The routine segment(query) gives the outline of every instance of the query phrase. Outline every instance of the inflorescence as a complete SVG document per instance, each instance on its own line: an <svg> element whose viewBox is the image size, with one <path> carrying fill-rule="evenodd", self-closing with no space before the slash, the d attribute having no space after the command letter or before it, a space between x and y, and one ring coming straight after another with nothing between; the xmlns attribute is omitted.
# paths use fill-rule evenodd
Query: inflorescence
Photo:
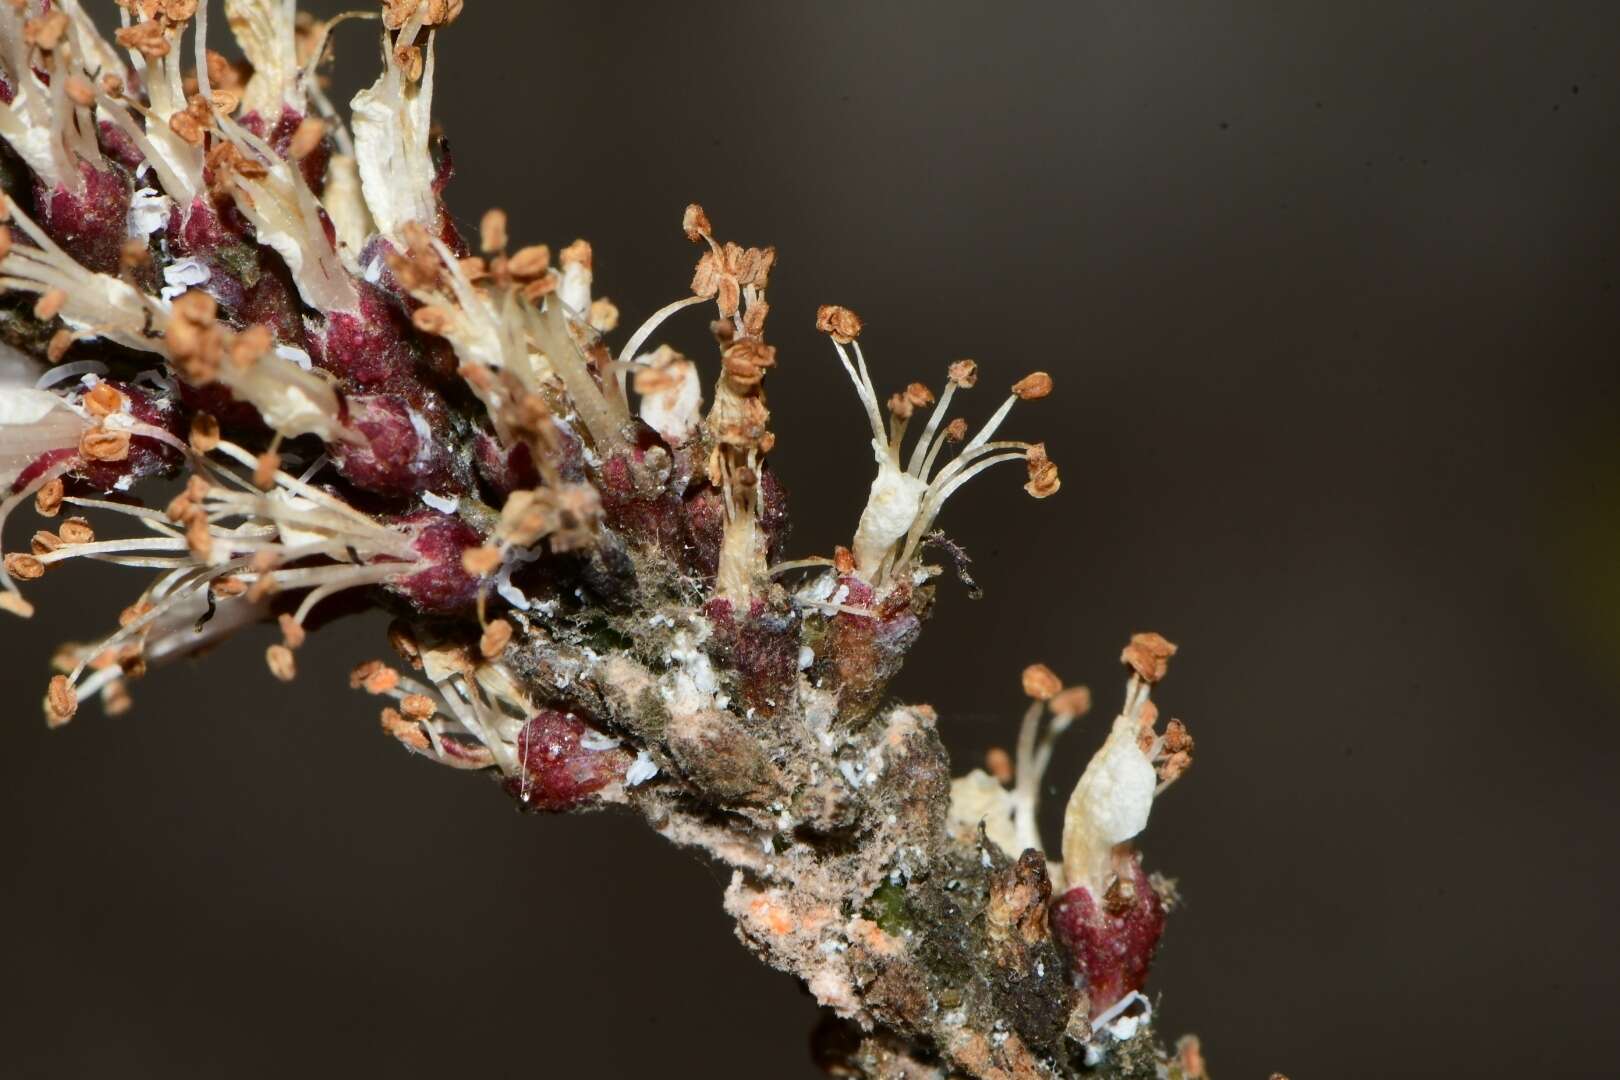
<svg viewBox="0 0 1620 1080"><path fill-rule="evenodd" d="M0 566L0 609L29 617L28 583L81 558L143 571L146 583L102 634L59 651L43 705L49 724L66 724L93 697L111 714L130 708L130 684L152 668L264 623L280 631L264 658L275 679L295 679L297 651L324 620L363 605L390 610L395 664L373 659L353 670L351 686L382 698L381 728L411 751L452 767L494 772L525 806L565 810L624 794L680 764L652 733L609 723L586 687L612 681L615 648L653 672L652 706L674 717L736 715L749 723L797 708L824 748L874 715L929 606L939 568L923 561L945 504L968 481L999 463L1023 463L1028 494L1041 500L1061 486L1044 444L996 437L1014 405L1050 395L1049 374L1021 377L977 432L948 409L981 378L974 360L952 362L940 393L917 381L884 399L862 350L862 320L839 305L816 313L868 419L877 473L849 544L828 555L785 560L786 495L768 463L776 442L764 385L778 358L766 335L775 248L722 241L701 206L686 207L681 231L701 251L688 292L655 311L613 348L620 310L594 292L591 245L512 244L506 214L491 209L468 237L443 202L452 164L431 120L437 38L462 14L462 0L387 0L379 9L383 73L342 112L326 96L333 28L283 0L223 0L239 58L209 49L209 5L195 0L118 0L118 29L105 39L76 0L0 0L0 524L28 502L47 524ZM1159 732L1149 694L1174 648L1154 634L1132 641L1126 705L1068 802L1051 921L1102 1024L1139 992L1163 919L1165 890L1144 875L1133 848L1155 795L1186 768L1192 741L1176 720ZM955 782L952 821L1009 857L1042 848L1035 815L1054 740L1089 709L1090 697L1038 666L1024 673L1031 704L1016 751ZM672 317L706 307L719 360L706 409L699 363L654 340Z"/></svg>

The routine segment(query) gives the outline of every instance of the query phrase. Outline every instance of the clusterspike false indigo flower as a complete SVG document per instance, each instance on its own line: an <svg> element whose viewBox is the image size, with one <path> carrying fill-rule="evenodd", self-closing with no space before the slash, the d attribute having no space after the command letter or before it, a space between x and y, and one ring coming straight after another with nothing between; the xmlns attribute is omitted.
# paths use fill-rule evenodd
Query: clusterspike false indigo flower
<svg viewBox="0 0 1620 1080"><path fill-rule="evenodd" d="M1024 674L1031 704L1016 751L952 783L932 708L888 703L887 688L932 606L941 569L924 561L932 545L965 559L935 528L948 499L995 464L1023 462L1031 496L1052 496L1061 484L1044 444L996 438L1014 403L1047 397L1053 380L1040 371L1019 380L976 433L947 412L981 377L973 360L951 363L940 394L919 382L880 398L852 310L828 305L816 314L865 411L877 473L847 549L787 560L787 495L769 463L775 444L765 384L779 357L765 335L775 248L722 241L702 207L687 206L681 229L700 252L688 293L658 308L613 347L620 310L595 293L589 243L512 245L507 215L494 209L465 237L442 201L451 168L432 121L437 41L463 13L462 0L390 0L380 6L382 74L343 111L323 91L333 24L299 14L293 0L223 0L241 60L209 49L209 4L195 0L118 0L118 28L105 39L76 0L5 0L0 15L0 524L30 504L44 526L0 562L0 609L29 617L28 583L79 559L134 569L143 582L95 637L59 650L43 702L48 723L66 724L92 699L110 714L131 708L131 685L156 668L266 623L280 633L264 654L269 678L296 680L298 651L324 623L366 604L390 610L393 662L370 658L353 669L351 688L379 698L381 730L415 756L495 777L522 807L550 812L622 805L734 870L724 901L743 938L766 962L797 975L836 1018L819 1052L848 1075L1062 1076L1174 1064L1153 1042L1142 988L1170 895L1132 848L1159 790L1186 769L1192 740L1175 720L1160 734L1148 693L1174 648L1155 634L1132 639L1127 704L1068 802L1059 861L1043 855L1036 804L1057 736L1089 710L1089 696L1038 665ZM713 368L655 341L669 319L712 304Z"/></svg>

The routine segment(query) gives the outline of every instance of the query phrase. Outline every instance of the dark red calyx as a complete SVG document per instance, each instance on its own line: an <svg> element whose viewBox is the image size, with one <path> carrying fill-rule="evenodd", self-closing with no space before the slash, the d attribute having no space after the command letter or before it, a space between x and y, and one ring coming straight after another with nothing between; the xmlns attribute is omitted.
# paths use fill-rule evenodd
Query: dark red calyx
<svg viewBox="0 0 1620 1080"><path fill-rule="evenodd" d="M1093 1018L1144 985L1166 921L1163 904L1141 868L1139 856L1126 860L1115 883L1109 887L1100 905L1085 886L1074 886L1052 905L1049 918L1054 938L1066 950L1074 982L1088 991Z"/></svg>
<svg viewBox="0 0 1620 1080"><path fill-rule="evenodd" d="M322 330L312 335L311 353L316 364L338 376L346 389L356 390L393 388L402 381L418 381L423 355L417 344L415 330L401 305L384 290L368 282L360 281L356 283L361 303L356 312L330 313Z"/></svg>
<svg viewBox="0 0 1620 1080"><path fill-rule="evenodd" d="M838 689L841 702L855 711L876 702L899 671L907 653L921 632L921 620L911 606L912 588L904 582L897 583L879 596L871 585L853 574L840 577L831 601L854 611L839 611L831 617L821 644L816 647L816 674Z"/></svg>
<svg viewBox="0 0 1620 1080"><path fill-rule="evenodd" d="M278 342L310 352L303 319L303 309L291 271L273 250L253 243L251 227L233 205L216 203L201 197L185 208L172 211L168 228L172 254L196 259L206 266L210 275L205 287L232 319L242 325L261 324L271 328Z"/></svg>
<svg viewBox="0 0 1620 1080"><path fill-rule="evenodd" d="M689 570L711 580L717 575L720 552L723 543L725 516L723 497L718 489L702 483L685 498L683 507L687 521L686 562ZM779 560L789 530L786 491L772 471L767 467L761 473L762 508L758 518L758 525L766 540L768 561Z"/></svg>
<svg viewBox="0 0 1620 1080"><path fill-rule="evenodd" d="M284 105L281 113L273 125L267 127L265 117L255 111L243 115L239 120L242 126L266 141L284 160L291 160L291 145L295 134L305 118L305 114ZM317 197L322 194L332 150L331 138L327 136L309 153L296 163L306 183Z"/></svg>
<svg viewBox="0 0 1620 1080"><path fill-rule="evenodd" d="M447 406L437 394L424 390L414 401L401 394L360 394L346 396L344 424L356 436L353 440L339 439L330 447L340 475L357 487L381 496L402 497L431 493L443 496L465 494L470 487L468 470L458 462L453 443L447 435L451 424Z"/></svg>
<svg viewBox="0 0 1620 1080"><path fill-rule="evenodd" d="M467 549L482 546L486 538L460 518L423 508L390 522L394 527L412 536L412 546L425 565L423 569L389 583L390 589L407 600L423 614L462 615L474 609L481 581L466 571L462 557Z"/></svg>
<svg viewBox="0 0 1620 1080"><path fill-rule="evenodd" d="M103 120L97 126L99 146L104 154L133 173L137 170L146 159L132 139L121 128L109 121Z"/></svg>
<svg viewBox="0 0 1620 1080"><path fill-rule="evenodd" d="M796 612L774 610L761 599L753 599L746 614L739 614L731 602L723 599L711 600L704 608L712 627L709 650L721 668L734 673L733 691L746 708L769 714L780 704L790 701L799 674L800 618Z"/></svg>
<svg viewBox="0 0 1620 1080"><path fill-rule="evenodd" d="M623 779L630 763L630 755L572 714L545 708L521 728L518 739L519 775L505 780L504 786L527 810L566 811L586 806L597 792L612 782Z"/></svg>
<svg viewBox="0 0 1620 1080"><path fill-rule="evenodd" d="M127 236L127 226L133 190L126 174L120 169L99 170L81 161L79 168L84 185L82 191L75 193L62 186L47 191L36 179L36 194L42 227L65 251L91 271L115 274L119 268L122 248Z"/></svg>
<svg viewBox="0 0 1620 1080"><path fill-rule="evenodd" d="M536 488L541 481L528 445L521 442L510 449L503 447L494 436L486 432L475 435L473 443L474 459L479 478L492 495L496 505L501 504L513 491Z"/></svg>
<svg viewBox="0 0 1620 1080"><path fill-rule="evenodd" d="M649 482L646 452L638 450L616 454L602 463L596 478L605 520L617 532L635 545L655 547L672 555L682 553L688 544L685 516L682 511L681 498L668 486L657 486Z"/></svg>

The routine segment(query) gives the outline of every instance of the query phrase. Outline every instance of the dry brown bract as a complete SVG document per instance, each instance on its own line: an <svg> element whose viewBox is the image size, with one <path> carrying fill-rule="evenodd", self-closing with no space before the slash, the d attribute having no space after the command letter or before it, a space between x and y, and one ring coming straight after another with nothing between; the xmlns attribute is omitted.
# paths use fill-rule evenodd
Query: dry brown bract
<svg viewBox="0 0 1620 1080"><path fill-rule="evenodd" d="M1162 680L1167 672L1169 659L1176 653L1177 647L1158 633L1136 633L1121 654L1121 662L1131 667L1140 678L1151 684Z"/></svg>

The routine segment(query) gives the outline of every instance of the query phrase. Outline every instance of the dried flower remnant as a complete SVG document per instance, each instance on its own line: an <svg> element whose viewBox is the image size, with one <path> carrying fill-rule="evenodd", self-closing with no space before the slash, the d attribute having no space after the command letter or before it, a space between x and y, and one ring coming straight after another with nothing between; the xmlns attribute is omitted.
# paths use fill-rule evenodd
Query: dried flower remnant
<svg viewBox="0 0 1620 1080"><path fill-rule="evenodd" d="M1186 772L1194 743L1179 721L1155 728L1148 692L1174 649L1152 634L1131 640L1128 708L1071 799L1060 862L1042 856L1036 806L1057 736L1090 710L1090 695L1037 664L1023 674L1030 705L1016 745L951 783L934 709L891 705L887 690L935 601L923 552L947 499L990 465L1023 461L1028 494L1045 499L1061 486L1046 445L995 438L1012 405L1050 395L1050 375L1022 377L977 433L947 411L981 376L973 360L949 363L943 387L912 381L880 397L862 351L863 321L846 307L816 312L867 413L878 471L850 543L827 557L783 558L789 523L765 382L786 358L765 335L776 249L724 241L701 205L686 205L680 231L699 248L692 276L638 324L595 290L596 251L570 232L541 241L496 208L467 236L443 201L452 170L431 116L438 36L497 9L450 0L373 3L383 71L346 109L327 99L334 27L281 0L127 1L111 39L102 37L77 0L0 4L0 134L18 163L0 206L0 285L14 314L0 366L0 518L35 512L0 560L0 611L28 618L33 583L74 559L111 564L140 579L88 641L59 649L42 707L54 727L96 701L107 716L130 711L140 679L261 625L265 678L292 684L321 624L359 606L387 606L398 666L368 659L349 674L392 742L431 762L492 777L525 809L556 812L627 806L675 841L704 849L735 872L725 902L745 942L859 1030L861 1053L920 1055L965 1076L1076 1075L1109 1035L1141 1029L1117 1059L1163 1063L1136 998L1163 911L1130 846L1154 794ZM656 338L686 308L705 310L715 352L684 356ZM245 60L211 50L221 10ZM780 574L814 571L791 589Z"/></svg>

